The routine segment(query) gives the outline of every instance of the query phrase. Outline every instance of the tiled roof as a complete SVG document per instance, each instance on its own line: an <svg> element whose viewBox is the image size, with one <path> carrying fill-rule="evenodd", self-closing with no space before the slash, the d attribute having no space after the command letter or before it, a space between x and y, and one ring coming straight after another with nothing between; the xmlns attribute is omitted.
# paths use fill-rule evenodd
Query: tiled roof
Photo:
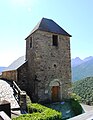
<svg viewBox="0 0 93 120"><path fill-rule="evenodd" d="M36 30L40 30L54 33L59 34L65 35L70 37L72 36L68 33L55 22L53 20L45 18L42 18L41 20L35 27L31 32L30 35L36 31Z"/></svg>

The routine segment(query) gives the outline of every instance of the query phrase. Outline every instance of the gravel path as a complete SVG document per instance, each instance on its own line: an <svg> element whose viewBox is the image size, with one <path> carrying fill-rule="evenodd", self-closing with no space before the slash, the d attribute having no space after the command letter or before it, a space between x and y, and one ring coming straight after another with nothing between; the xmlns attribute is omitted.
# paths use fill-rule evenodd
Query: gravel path
<svg viewBox="0 0 93 120"><path fill-rule="evenodd" d="M19 106L13 95L13 90L11 86L10 88L10 85L5 81L0 79L0 105L4 99L5 100L9 102L10 102L11 106L11 110L13 108L19 108Z"/></svg>

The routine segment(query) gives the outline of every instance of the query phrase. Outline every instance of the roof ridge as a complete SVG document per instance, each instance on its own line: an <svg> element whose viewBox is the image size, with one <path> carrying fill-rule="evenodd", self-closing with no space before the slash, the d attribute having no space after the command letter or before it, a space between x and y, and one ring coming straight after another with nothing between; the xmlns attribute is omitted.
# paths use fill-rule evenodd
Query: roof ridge
<svg viewBox="0 0 93 120"><path fill-rule="evenodd" d="M31 32L30 34L26 39L32 34L36 31L39 30L49 32L63 35L71 37L71 35L67 32L60 26L54 21L51 19L45 18L43 17L34 28Z"/></svg>
<svg viewBox="0 0 93 120"><path fill-rule="evenodd" d="M31 34L37 30L37 28L39 28L42 21L42 19L41 19L34 28L31 32L30 34Z"/></svg>

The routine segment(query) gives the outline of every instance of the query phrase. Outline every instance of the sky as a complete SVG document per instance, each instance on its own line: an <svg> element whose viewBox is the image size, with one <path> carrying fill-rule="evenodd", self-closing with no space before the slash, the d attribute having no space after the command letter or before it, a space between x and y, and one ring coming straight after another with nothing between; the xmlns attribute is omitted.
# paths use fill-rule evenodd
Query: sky
<svg viewBox="0 0 93 120"><path fill-rule="evenodd" d="M70 45L71 43L71 58L79 57L82 59L89 56L93 56L93 0L0 0L0 66L8 66L15 60L21 56L25 55L25 39L29 34L31 31L35 26L43 17L48 18L53 20L57 23L70 34L72 35Z"/></svg>

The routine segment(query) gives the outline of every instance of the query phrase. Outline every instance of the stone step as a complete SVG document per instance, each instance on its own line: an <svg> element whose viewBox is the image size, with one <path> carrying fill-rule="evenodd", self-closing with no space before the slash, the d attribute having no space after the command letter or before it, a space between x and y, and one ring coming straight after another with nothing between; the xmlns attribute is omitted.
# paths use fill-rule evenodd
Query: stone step
<svg viewBox="0 0 93 120"><path fill-rule="evenodd" d="M12 87L5 81L0 79L0 103L4 100L8 101L11 105L11 109L18 109L16 108L20 109L20 107L15 98L13 94L14 94Z"/></svg>

